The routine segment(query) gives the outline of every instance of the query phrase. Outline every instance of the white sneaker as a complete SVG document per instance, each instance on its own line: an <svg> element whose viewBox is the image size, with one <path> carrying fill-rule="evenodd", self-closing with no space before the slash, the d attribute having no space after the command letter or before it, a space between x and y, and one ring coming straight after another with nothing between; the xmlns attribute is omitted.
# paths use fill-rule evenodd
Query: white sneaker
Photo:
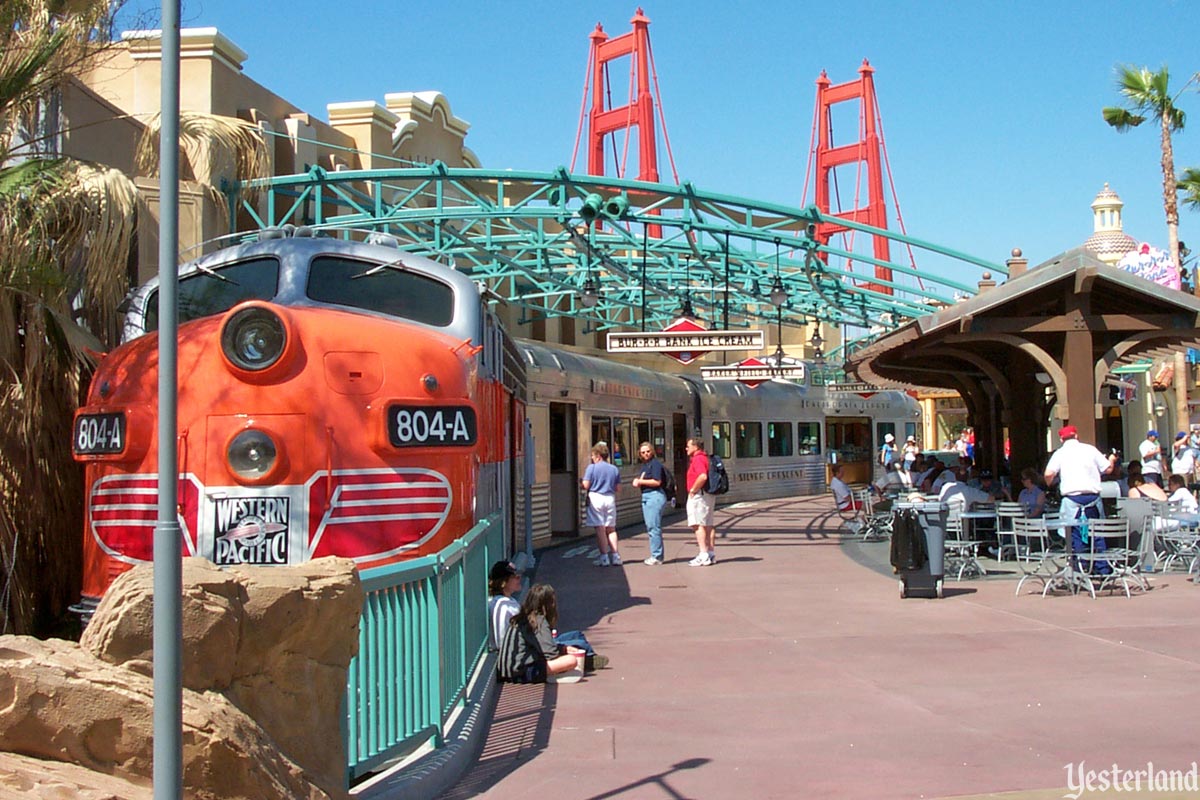
<svg viewBox="0 0 1200 800"><path fill-rule="evenodd" d="M713 563L707 552L705 552L698 555L688 562L689 566L697 567L702 566L708 566Z"/></svg>
<svg viewBox="0 0 1200 800"><path fill-rule="evenodd" d="M605 553L600 555L601 556L592 563L598 566L605 567L610 566L611 562L609 554Z"/></svg>
<svg viewBox="0 0 1200 800"><path fill-rule="evenodd" d="M622 566L623 564L620 554L615 552L611 554L611 566Z"/></svg>
<svg viewBox="0 0 1200 800"><path fill-rule="evenodd" d="M653 566L660 565L664 563L662 560L652 556L645 558L642 563L649 566Z"/></svg>

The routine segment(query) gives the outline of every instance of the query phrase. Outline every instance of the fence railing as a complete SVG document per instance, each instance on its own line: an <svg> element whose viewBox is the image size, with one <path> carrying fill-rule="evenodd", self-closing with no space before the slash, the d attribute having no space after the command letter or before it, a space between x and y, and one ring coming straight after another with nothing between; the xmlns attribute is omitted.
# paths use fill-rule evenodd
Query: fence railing
<svg viewBox="0 0 1200 800"><path fill-rule="evenodd" d="M495 513L436 555L364 571L360 574L366 596L359 632L359 652L349 666L344 737L349 781L429 742L439 748L445 724L463 698L467 684L488 643L488 624L486 610L487 574L491 563L505 556L503 515Z"/></svg>

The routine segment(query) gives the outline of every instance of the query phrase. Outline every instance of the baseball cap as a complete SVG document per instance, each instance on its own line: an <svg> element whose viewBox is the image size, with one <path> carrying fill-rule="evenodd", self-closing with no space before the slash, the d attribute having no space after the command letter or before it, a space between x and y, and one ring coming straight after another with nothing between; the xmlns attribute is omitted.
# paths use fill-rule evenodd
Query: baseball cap
<svg viewBox="0 0 1200 800"><path fill-rule="evenodd" d="M993 474L991 470L985 469L980 472L980 478L993 478Z"/></svg>
<svg viewBox="0 0 1200 800"><path fill-rule="evenodd" d="M1184 431L1178 431L1175 437L1176 441L1186 438L1188 435L1188 433Z"/></svg>
<svg viewBox="0 0 1200 800"><path fill-rule="evenodd" d="M885 435L884 440L886 442L894 442L894 439L895 440L893 435L889 433Z"/></svg>
<svg viewBox="0 0 1200 800"><path fill-rule="evenodd" d="M510 577L521 574L509 561L497 561L491 568L489 574L489 580L495 581L506 580Z"/></svg>
<svg viewBox="0 0 1200 800"><path fill-rule="evenodd" d="M1068 439L1077 436L1077 430L1076 426L1070 425L1060 428L1059 435L1060 439Z"/></svg>
<svg viewBox="0 0 1200 800"><path fill-rule="evenodd" d="M1159 434L1156 430L1150 429L1147 434L1147 438L1157 438Z"/></svg>

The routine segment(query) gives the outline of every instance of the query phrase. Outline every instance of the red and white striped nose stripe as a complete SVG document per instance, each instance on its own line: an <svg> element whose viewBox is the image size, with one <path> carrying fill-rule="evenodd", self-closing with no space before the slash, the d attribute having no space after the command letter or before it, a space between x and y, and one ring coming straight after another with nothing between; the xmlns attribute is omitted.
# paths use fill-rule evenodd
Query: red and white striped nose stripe
<svg viewBox="0 0 1200 800"><path fill-rule="evenodd" d="M453 491L446 477L437 471L415 468L399 468L357 471L335 471L331 478L321 475L310 482L309 495L310 509L325 506L325 498L329 497L328 506L311 534L308 551L310 558L337 555L362 561L390 556L419 545L439 530L449 513L453 498Z"/></svg>
<svg viewBox="0 0 1200 800"><path fill-rule="evenodd" d="M158 483L157 475L110 475L102 477L92 485L89 497L90 526L93 537L102 550L113 558L131 564L152 561L154 531L157 521ZM195 512L198 493L196 486L186 477L179 484L179 503L193 513L180 516L184 555L195 555L196 550L193 535L195 528Z"/></svg>

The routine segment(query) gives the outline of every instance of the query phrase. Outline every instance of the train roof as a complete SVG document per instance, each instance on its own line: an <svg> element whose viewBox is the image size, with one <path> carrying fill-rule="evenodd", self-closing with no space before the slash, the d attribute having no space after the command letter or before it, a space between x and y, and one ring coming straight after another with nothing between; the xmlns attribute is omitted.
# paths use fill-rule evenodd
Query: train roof
<svg viewBox="0 0 1200 800"><path fill-rule="evenodd" d="M180 283L206 274L224 286L232 282L219 276L223 269L260 260L273 259L279 262L278 281L271 296L258 298L290 306L328 307L377 316L398 318L442 332L454 338L479 342L481 337L481 308L479 287L471 278L431 259L400 250L392 236L368 234L366 240L360 241L311 234L302 228L294 230L269 229L261 232L255 240L225 247L180 265L178 273ZM447 288L449 301L444 321L405 316L351 303L314 300L307 292L308 269L314 258L323 255L340 257L427 279ZM127 309L122 341L129 341L155 329L147 322L154 319L159 278L155 277L132 292L125 304ZM228 308L218 306L211 313L221 313ZM368 268L359 277L376 273ZM234 305L247 297L235 298ZM181 311L180 322L187 321Z"/></svg>

